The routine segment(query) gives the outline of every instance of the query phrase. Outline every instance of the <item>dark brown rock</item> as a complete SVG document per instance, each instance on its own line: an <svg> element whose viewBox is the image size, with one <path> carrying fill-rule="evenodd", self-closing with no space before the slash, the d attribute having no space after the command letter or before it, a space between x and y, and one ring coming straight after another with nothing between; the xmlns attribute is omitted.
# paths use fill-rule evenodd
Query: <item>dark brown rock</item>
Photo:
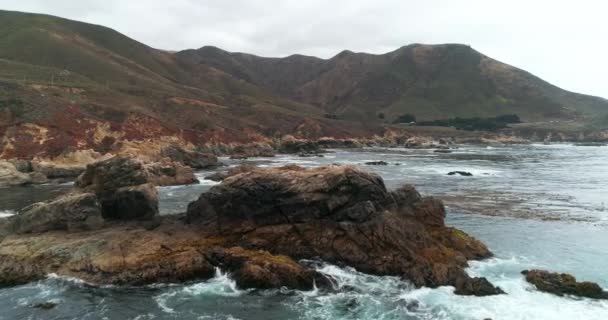
<svg viewBox="0 0 608 320"><path fill-rule="evenodd" d="M234 245L253 250L266 250L273 254L281 254L297 259L307 259L318 258L331 263L350 265L363 272L382 275L400 275L419 286L454 285L459 293L484 295L502 293L498 289L479 279L470 278L464 270L468 259L477 259L491 256L490 252L482 243L455 229L444 227L445 209L440 201L432 198L423 198L411 187L405 187L388 193L380 176L349 166L331 166L309 169L291 166L271 169L253 169L229 177L189 205L186 219L204 230L224 236L236 236Z"/></svg>
<svg viewBox="0 0 608 320"><path fill-rule="evenodd" d="M120 188L109 193L104 192L100 194L100 202L102 209L104 219L132 220L136 219L141 220L148 220L153 218L158 215L158 196L157 189L151 184L143 184L138 186L124 187Z"/></svg>
<svg viewBox="0 0 608 320"><path fill-rule="evenodd" d="M159 183L158 176L170 176L173 167L157 167L152 171L140 161L129 157L118 156L88 165L86 171L76 180L76 187L94 192L97 196L100 202L104 219L131 220L153 219L158 213L158 196L156 188L149 181ZM176 164L185 169L183 165Z"/></svg>
<svg viewBox="0 0 608 320"><path fill-rule="evenodd" d="M543 270L525 270L521 272L524 274L527 281L535 285L538 290L554 294L559 296L570 295L598 299L608 299L608 292L604 291L598 284L591 282L578 282L574 276L564 273L554 273Z"/></svg>

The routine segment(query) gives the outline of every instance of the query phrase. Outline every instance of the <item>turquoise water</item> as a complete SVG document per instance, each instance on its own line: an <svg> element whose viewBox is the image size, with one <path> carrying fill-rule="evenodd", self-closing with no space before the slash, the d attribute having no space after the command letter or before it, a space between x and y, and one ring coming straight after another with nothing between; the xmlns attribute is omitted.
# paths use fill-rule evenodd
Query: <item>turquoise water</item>
<svg viewBox="0 0 608 320"><path fill-rule="evenodd" d="M237 289L230 277L219 270L212 280L178 285L160 285L141 288L92 287L77 280L51 276L46 280L14 288L0 289L0 319L486 319L608 319L608 302L568 297L558 297L536 291L520 275L521 270L537 267L572 273L582 280L595 281L608 289L608 158L608 147L580 147L568 145L535 145L505 147L462 147L450 154L435 153L431 150L386 150L336 151L323 158L302 158L290 156L280 156L273 159L254 159L250 161L263 166L276 166L289 163L311 166L333 163L361 165L383 176L389 189L404 183L414 183L421 192L443 198L448 207L448 224L461 228L485 242L497 256L491 259L472 263L468 271L471 275L487 277L506 291L507 295L480 298L456 296L451 287L415 289L399 278L370 276L351 269L322 264L315 267L339 280L336 292L326 293L315 290L308 292L286 290L244 291ZM167 214L183 211L186 204L212 186L212 181L200 185L161 188L161 212ZM1 199L11 199L10 204L28 202L28 191L5 189ZM47 301L59 303L56 308L46 311L30 308L33 304ZM448 172L456 170L472 172L472 177L446 176ZM364 166L364 161L383 160L389 162L388 166ZM13 208L0 201L0 212L10 213ZM48 186L49 195L65 191ZM223 159L231 166L239 162ZM202 178L211 172L199 172Z"/></svg>

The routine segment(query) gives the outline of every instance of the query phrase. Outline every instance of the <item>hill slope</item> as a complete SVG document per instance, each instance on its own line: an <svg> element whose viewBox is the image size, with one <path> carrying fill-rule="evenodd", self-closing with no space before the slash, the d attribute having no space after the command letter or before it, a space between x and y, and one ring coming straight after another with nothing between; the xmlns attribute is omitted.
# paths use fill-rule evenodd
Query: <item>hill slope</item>
<svg viewBox="0 0 608 320"><path fill-rule="evenodd" d="M91 148L100 151L129 147L134 143L161 141L178 141L195 145L208 143L241 142L290 134L302 137L350 137L384 134L384 121L376 116L383 112L389 121L404 113L412 113L425 120L457 116L465 117L517 113L525 120L566 119L608 113L608 102L603 99L566 92L523 71L491 59L464 45L411 45L383 55L375 55L345 51L328 60L299 55L282 58L265 58L242 53L232 53L211 47L172 53L152 48L105 27L44 15L5 11L0 12L0 157L55 156L66 150ZM327 114L338 115L340 120L326 119Z"/></svg>
<svg viewBox="0 0 608 320"><path fill-rule="evenodd" d="M492 116L509 113L516 113L526 120L562 119L608 112L608 101L600 98L573 93L560 89L524 71L489 58L467 46L458 44L428 45L415 44L403 47L387 54L377 55L345 51L328 60L296 55L281 59L259 57L241 53L231 53L212 47L184 51L177 54L180 59L207 65L220 69L234 76L267 89L280 96L317 106L329 112L351 118L367 119L379 113L384 113L392 118L400 114L411 113L425 119L453 117Z"/></svg>

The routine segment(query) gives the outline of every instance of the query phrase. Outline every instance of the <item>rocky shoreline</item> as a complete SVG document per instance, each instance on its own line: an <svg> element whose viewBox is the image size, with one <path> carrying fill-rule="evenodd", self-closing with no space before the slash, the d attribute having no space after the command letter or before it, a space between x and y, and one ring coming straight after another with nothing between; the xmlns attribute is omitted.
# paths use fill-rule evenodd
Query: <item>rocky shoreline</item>
<svg viewBox="0 0 608 320"><path fill-rule="evenodd" d="M115 157L87 167L76 183L78 190L71 194L23 209L15 216L0 220L0 284L4 286L16 285L43 278L50 273L76 277L95 284L139 285L161 282L180 282L212 277L217 267L229 272L241 288L289 288L307 290L313 287L331 288L331 280L298 261L318 259L340 265L347 265L371 274L400 276L418 286L454 286L458 295L485 295L503 293L485 279L469 277L464 270L468 260L488 258L493 254L484 245L461 231L444 225L445 210L441 201L423 197L410 185L389 192L380 177L351 166L329 166L312 169L289 166L275 169L245 168L233 171L223 181L188 206L188 211L182 215L159 217L156 193L145 165L132 158Z"/></svg>

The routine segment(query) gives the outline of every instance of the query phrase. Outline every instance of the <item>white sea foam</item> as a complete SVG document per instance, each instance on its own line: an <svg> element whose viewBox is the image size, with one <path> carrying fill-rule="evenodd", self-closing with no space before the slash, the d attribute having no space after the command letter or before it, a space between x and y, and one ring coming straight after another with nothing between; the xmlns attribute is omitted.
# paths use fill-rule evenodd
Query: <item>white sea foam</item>
<svg viewBox="0 0 608 320"><path fill-rule="evenodd" d="M421 315L431 313L437 319L536 319L540 320L579 319L608 319L608 302L590 299L585 299L569 297L560 297L538 291L518 273L527 267L516 259L491 259L483 262L474 262L469 270L469 274L473 276L486 276L493 284L502 288L508 294L484 297L471 297L454 295L452 287L443 287L436 289L423 288L404 293L400 297L404 299L417 299L420 303L420 309L416 313Z"/></svg>
<svg viewBox="0 0 608 320"><path fill-rule="evenodd" d="M211 295L229 297L237 297L250 291L244 290L238 289L235 281L229 277L227 273L223 273L219 268L216 268L214 277L206 281L197 283L174 289L156 296L155 300L160 308L166 313L176 313L172 306L175 302L179 303L179 301L189 297Z"/></svg>
<svg viewBox="0 0 608 320"><path fill-rule="evenodd" d="M0 210L0 218L7 218L12 216L15 215L15 212L11 210Z"/></svg>

